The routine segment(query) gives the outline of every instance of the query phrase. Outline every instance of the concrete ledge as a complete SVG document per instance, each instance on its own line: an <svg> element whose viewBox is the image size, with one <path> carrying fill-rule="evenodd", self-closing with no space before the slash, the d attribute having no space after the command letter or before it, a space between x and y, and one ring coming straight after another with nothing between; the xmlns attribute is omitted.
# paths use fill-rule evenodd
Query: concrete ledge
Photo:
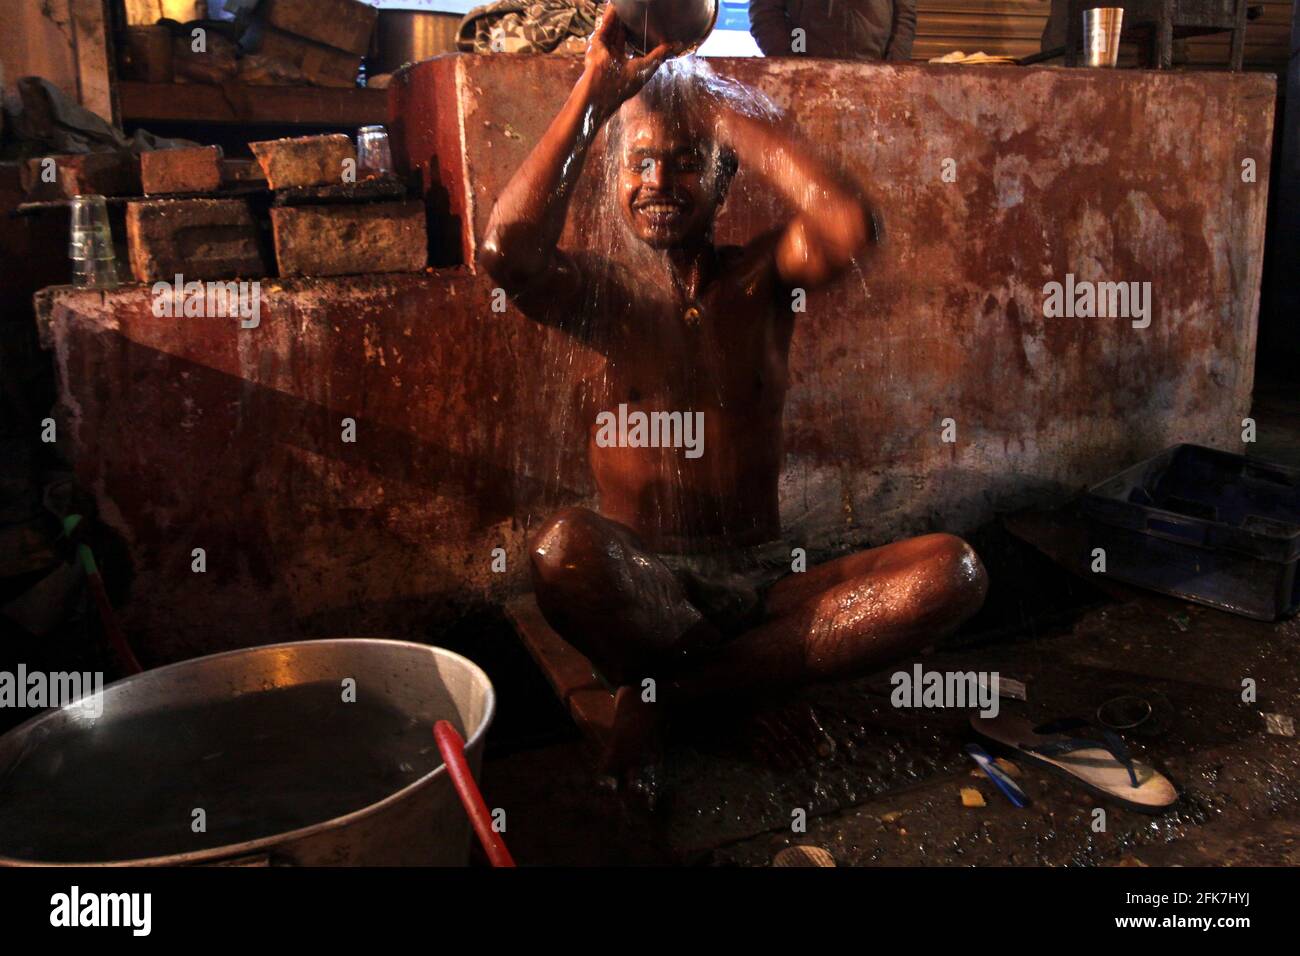
<svg viewBox="0 0 1300 956"><path fill-rule="evenodd" d="M781 512L791 536L819 550L881 541L936 528L965 531L1007 508L1061 501L1082 486L1178 440L1238 449L1251 390L1273 101L1270 79L1252 75L872 66L771 62L721 63L787 106L806 135L884 197L890 251L872 275L856 275L811 298L793 338ZM45 340L56 356L63 401L60 439L134 557L135 585L127 622L147 663L304 634L422 634L469 608L498 605L523 584L523 540L532 522L561 504L590 501L580 380L599 371L600 358L512 312L492 312L490 282L467 267L421 275L262 282L259 326L240 330L237 319L155 318L147 286L107 293L46 290L37 302ZM577 64L564 58L450 57L405 70L392 90L399 150L424 171L429 203L442 203L470 258L491 201L569 89ZM1042 288L1070 273L1081 279L1152 283L1155 311L1147 329L1123 319L1045 318ZM771 197L740 174L722 231L731 240L778 219ZM206 548L208 572L190 571L192 548ZM1257 183L1241 182L1241 159L1257 160ZM507 549L508 572L491 572L494 547ZM344 417L357 422L356 443L340 440ZM956 181L941 180L944 159L955 159ZM946 418L956 423L956 442L941 440Z"/></svg>
<svg viewBox="0 0 1300 956"><path fill-rule="evenodd" d="M810 299L791 346L793 383L787 406L787 518L821 536L869 526L880 536L918 528L920 515L961 527L1020 503L1031 489L1055 498L1126 462L1181 439L1238 448L1252 385L1276 80L1267 74L873 64L818 60L717 59L712 68L762 90L814 147L869 188L882 207L888 246L870 274L854 273ZM440 251L472 269L494 199L553 118L581 70L580 60L564 57L451 55L402 70L390 88L390 119L400 161L421 173L429 203L449 224ZM1121 319L1047 317L1043 289L1069 276L1088 282L1150 283L1154 312L1146 329ZM776 198L742 168L719 222L719 241L740 242L783 220ZM563 244L581 248L610 206L599 185L600 137L576 194ZM956 444L938 440L945 418L957 426ZM1254 181L1242 179L1245 160L1254 161Z"/></svg>

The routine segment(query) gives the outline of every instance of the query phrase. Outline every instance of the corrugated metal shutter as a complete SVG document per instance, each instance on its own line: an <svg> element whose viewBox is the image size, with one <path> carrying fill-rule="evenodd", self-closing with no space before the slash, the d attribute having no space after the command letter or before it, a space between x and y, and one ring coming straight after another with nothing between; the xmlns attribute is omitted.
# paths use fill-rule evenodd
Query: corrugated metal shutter
<svg viewBox="0 0 1300 956"><path fill-rule="evenodd" d="M979 51L995 55L1024 56L1038 51L1049 8L1048 0L919 0L917 35L913 51L914 59L925 60L956 50L971 53ZM1263 16L1248 25L1245 52L1246 68L1277 71L1284 69L1287 58L1291 13L1290 0L1251 0L1265 7ZM1210 66L1227 65L1229 34L1186 40L1190 64Z"/></svg>

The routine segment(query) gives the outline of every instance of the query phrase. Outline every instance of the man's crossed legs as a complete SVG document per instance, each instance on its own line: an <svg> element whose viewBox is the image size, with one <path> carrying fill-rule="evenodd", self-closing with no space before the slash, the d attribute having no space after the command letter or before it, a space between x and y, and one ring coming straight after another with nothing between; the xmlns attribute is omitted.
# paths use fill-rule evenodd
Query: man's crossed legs
<svg viewBox="0 0 1300 956"><path fill-rule="evenodd" d="M675 697L698 698L714 693L776 687L857 675L907 656L958 628L981 607L987 590L987 575L975 551L960 538L947 534L930 534L855 553L783 577L767 591L758 623L736 636L728 635L693 602L686 586L666 560L643 547L633 530L584 508L566 508L549 519L534 536L530 549L536 599L550 626L591 660L605 679L614 684L634 684L653 676Z"/></svg>

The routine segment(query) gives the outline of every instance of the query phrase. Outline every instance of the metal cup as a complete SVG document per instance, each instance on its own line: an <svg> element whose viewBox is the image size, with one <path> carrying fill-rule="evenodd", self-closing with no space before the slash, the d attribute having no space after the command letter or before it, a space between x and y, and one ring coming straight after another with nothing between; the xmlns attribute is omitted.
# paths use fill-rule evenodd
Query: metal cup
<svg viewBox="0 0 1300 956"><path fill-rule="evenodd" d="M625 27L629 45L637 54L644 54L664 42L680 45L685 53L698 47L712 31L719 13L719 0L612 0L616 12Z"/></svg>
<svg viewBox="0 0 1300 956"><path fill-rule="evenodd" d="M357 158L359 171L376 175L385 175L391 173L393 168L389 138L385 128L380 125L360 127L357 136Z"/></svg>
<svg viewBox="0 0 1300 956"><path fill-rule="evenodd" d="M68 253L72 263L72 286L82 288L115 288L119 283L116 267L114 247L105 198L101 195L79 195L72 198Z"/></svg>
<svg viewBox="0 0 1300 956"><path fill-rule="evenodd" d="M1114 68L1117 64L1124 9L1120 8L1091 8L1083 11L1084 25L1085 62L1088 67Z"/></svg>

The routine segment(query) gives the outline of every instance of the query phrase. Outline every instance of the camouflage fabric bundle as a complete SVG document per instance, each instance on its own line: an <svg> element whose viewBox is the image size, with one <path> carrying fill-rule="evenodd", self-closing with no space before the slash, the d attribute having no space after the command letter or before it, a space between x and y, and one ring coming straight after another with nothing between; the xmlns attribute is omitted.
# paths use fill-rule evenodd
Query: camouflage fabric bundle
<svg viewBox="0 0 1300 956"><path fill-rule="evenodd" d="M462 52L487 53L530 53L575 52L585 47L585 39L593 32L603 5L599 0L499 0L471 10L460 23L456 45Z"/></svg>

